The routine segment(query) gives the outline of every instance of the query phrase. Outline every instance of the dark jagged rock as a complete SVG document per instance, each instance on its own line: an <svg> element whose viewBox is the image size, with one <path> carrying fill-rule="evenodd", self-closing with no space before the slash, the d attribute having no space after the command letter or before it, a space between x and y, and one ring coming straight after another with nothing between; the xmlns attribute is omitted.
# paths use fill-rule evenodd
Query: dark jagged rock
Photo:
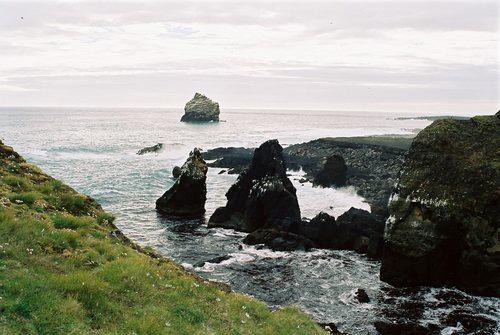
<svg viewBox="0 0 500 335"><path fill-rule="evenodd" d="M243 242L250 245L263 244L274 250L286 251L299 250L307 250L316 246L315 244L310 240L305 237L292 233L280 230L272 229L259 229L252 232L246 236Z"/></svg>
<svg viewBox="0 0 500 335"><path fill-rule="evenodd" d="M304 220L298 228L297 233L306 237L313 241L317 246L323 248L353 250L360 253L365 253L372 257L379 257L381 253L383 242L383 234L384 224L370 213L364 210L355 208L351 208L335 220L335 218L323 212L318 215L308 222Z"/></svg>
<svg viewBox="0 0 500 335"><path fill-rule="evenodd" d="M376 329L380 335L432 335L438 333L438 329L436 329L435 325L431 324L427 326L424 326L412 323L394 323L386 321L376 321L374 325Z"/></svg>
<svg viewBox="0 0 500 335"><path fill-rule="evenodd" d="M339 232L338 231L335 218L326 213L322 212L309 221L304 220L298 228L297 233L304 236L313 241L318 247L323 248L329 248L333 247L334 243L333 242Z"/></svg>
<svg viewBox="0 0 500 335"><path fill-rule="evenodd" d="M314 184L319 185L324 187L337 186L344 186L346 183L346 179L347 167L343 158L339 155L332 155L334 156L327 157L320 171L316 175L313 180Z"/></svg>
<svg viewBox="0 0 500 335"><path fill-rule="evenodd" d="M337 224L339 228L338 236L336 240L337 248L342 249L347 249L356 251L360 253L365 253L372 257L380 257L382 252L383 244L384 223L369 212L361 209L351 208L349 210L341 215L337 219Z"/></svg>
<svg viewBox="0 0 500 335"><path fill-rule="evenodd" d="M300 212L295 189L291 182L286 175L286 169L282 154L282 148L277 140L269 140L255 150L250 167L241 173L236 182L225 194L228 200L225 207L217 209L209 220L209 227L217 227L232 228L237 230L251 232L261 228L272 228L285 231L291 231L293 227L299 225L301 220Z"/></svg>
<svg viewBox="0 0 500 335"><path fill-rule="evenodd" d="M181 168L179 166L175 166L172 171L172 175L176 180L181 174Z"/></svg>
<svg viewBox="0 0 500 335"><path fill-rule="evenodd" d="M354 186L359 194L364 197L371 207L372 214L385 221L388 216L387 203L393 187L396 181L398 171L404 159L404 155L411 142L410 138L390 137L354 137L352 138L324 138L300 144L292 145L283 150L283 156L288 167L294 169L302 168L307 174L307 179L312 180L323 169L325 157L337 155L343 158L347 167L346 176L346 185ZM204 153L204 158L216 161L208 165L221 168L227 168L239 173L250 165L254 149L238 148L215 148Z"/></svg>
<svg viewBox="0 0 500 335"><path fill-rule="evenodd" d="M488 333L494 334L497 322L487 317L462 310L454 310L447 315L444 323L450 326L455 327L459 323L461 324L463 329L465 333L470 334L490 334Z"/></svg>
<svg viewBox="0 0 500 335"><path fill-rule="evenodd" d="M413 142L401 171L400 177L389 204L390 216L386 224L384 252L381 269L381 279L397 286L430 285L453 285L477 294L500 296L500 208L499 204L500 158L500 115L494 116L481 116L466 120L438 120L420 132Z"/></svg>
<svg viewBox="0 0 500 335"><path fill-rule="evenodd" d="M218 103L213 101L200 93L196 93L194 97L190 101L186 103L185 108L185 114L181 117L181 122L219 122L219 117L220 111Z"/></svg>
<svg viewBox="0 0 500 335"><path fill-rule="evenodd" d="M359 288L355 293L355 299L360 303L369 303L370 301L370 299L368 295L364 289Z"/></svg>
<svg viewBox="0 0 500 335"><path fill-rule="evenodd" d="M142 155L148 153L156 153L162 150L163 146L163 143L157 143L157 144L152 146L143 148L138 151L137 154L138 155Z"/></svg>
<svg viewBox="0 0 500 335"><path fill-rule="evenodd" d="M181 168L180 174L173 186L162 195L156 202L156 209L161 212L168 215L183 217L197 217L203 215L205 211L206 191L206 182L207 166L201 155L199 149L195 148L190 154L188 159Z"/></svg>

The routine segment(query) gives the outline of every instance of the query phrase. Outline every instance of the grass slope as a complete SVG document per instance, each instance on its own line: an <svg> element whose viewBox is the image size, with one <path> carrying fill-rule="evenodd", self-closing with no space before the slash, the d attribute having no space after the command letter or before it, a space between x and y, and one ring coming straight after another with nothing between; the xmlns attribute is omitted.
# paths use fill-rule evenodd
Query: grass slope
<svg viewBox="0 0 500 335"><path fill-rule="evenodd" d="M28 163L9 147L0 142L0 334L288 334L324 334L323 330L307 316L295 308L285 308L272 313L263 303L244 295L232 293L222 285L206 281L186 271L176 264L136 245L123 236L112 223L114 218L102 210L94 200L77 192Z"/></svg>

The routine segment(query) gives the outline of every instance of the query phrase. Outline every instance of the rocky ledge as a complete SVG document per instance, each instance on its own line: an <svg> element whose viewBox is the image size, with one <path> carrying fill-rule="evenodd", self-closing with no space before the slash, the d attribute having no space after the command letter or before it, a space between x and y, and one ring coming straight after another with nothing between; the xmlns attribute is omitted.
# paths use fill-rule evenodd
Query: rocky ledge
<svg viewBox="0 0 500 335"><path fill-rule="evenodd" d="M185 110L185 114L181 117L181 122L219 122L219 117L220 111L218 103L213 101L207 97L197 92L194 97L190 101L186 103L184 110Z"/></svg>
<svg viewBox="0 0 500 335"><path fill-rule="evenodd" d="M180 169L178 176L173 186L162 195L156 202L156 209L160 212L169 215L188 218L201 216L205 213L206 191L206 176L208 168L200 153L199 149L196 148L190 153L189 157Z"/></svg>
<svg viewBox="0 0 500 335"><path fill-rule="evenodd" d="M430 285L436 286L453 285L474 293L500 297L500 198L500 114L493 116L478 116L466 121L449 119L436 121L419 133L413 142L403 165L399 179L389 204L390 215L385 228L385 248L382 260L381 279L397 286Z"/></svg>

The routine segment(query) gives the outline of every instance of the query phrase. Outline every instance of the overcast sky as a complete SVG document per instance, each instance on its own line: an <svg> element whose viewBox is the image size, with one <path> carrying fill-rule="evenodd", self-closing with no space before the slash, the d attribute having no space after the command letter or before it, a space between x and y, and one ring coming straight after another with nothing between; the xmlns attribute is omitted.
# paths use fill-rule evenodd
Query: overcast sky
<svg viewBox="0 0 500 335"><path fill-rule="evenodd" d="M181 107L196 92L202 92L220 102L221 107L353 110L383 110L418 112L494 113L499 108L498 35L499 8L496 1L317 1L290 2L278 1L202 1L198 2L120 1L93 2L49 1L0 1L0 105L126 106Z"/></svg>

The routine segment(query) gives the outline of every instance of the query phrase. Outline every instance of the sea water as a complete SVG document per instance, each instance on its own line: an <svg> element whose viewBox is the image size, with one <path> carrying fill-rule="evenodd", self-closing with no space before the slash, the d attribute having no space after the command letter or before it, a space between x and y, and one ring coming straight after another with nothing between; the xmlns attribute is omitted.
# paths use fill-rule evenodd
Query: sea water
<svg viewBox="0 0 500 335"><path fill-rule="evenodd" d="M447 317L450 312L457 311L482 316L494 322L496 326L483 326L486 334L498 331L500 322L500 299L475 297L453 289L420 288L412 290L395 289L379 280L380 263L350 251L321 250L286 252L274 252L269 249L243 245L244 233L223 229L207 229L206 221L214 209L225 204L225 193L238 176L219 173L221 169L209 168L207 180L207 212L205 220L177 221L159 216L155 210L155 200L173 184L172 168L183 163L189 153L195 146L204 149L233 146L256 147L268 139L277 139L285 146L324 137L336 137L393 134L411 134L428 125L431 121L410 119L398 120L399 114L372 112L245 110L222 110L221 123L191 124L178 122L183 112L179 109L73 108L4 108L0 109L0 136L6 144L11 145L30 162L36 164L54 177L62 180L78 191L94 197L104 208L117 216L116 225L128 236L142 245L148 245L204 277L228 283L233 290L254 296L264 301L272 308L295 304L320 322L335 322L339 328L352 334L375 334L373 321L380 320L423 324L436 323L442 333L464 332L461 324L451 324ZM302 172L290 172L290 177L296 188L302 216L310 218L322 211L338 216L351 207L370 209L353 187L333 189L314 188L310 183L298 183ZM165 148L159 153L136 155L137 150L162 142ZM365 289L371 299L370 303L356 303L353 293L359 288ZM230 258L218 264L207 262L201 267L192 267L196 262L209 260L226 254Z"/></svg>

